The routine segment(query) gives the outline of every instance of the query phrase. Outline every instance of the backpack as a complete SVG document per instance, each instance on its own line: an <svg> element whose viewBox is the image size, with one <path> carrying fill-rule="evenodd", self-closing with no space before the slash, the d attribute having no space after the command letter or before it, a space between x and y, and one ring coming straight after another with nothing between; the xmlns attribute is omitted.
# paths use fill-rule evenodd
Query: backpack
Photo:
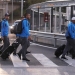
<svg viewBox="0 0 75 75"><path fill-rule="evenodd" d="M16 34L21 34L23 29L22 24L23 20L27 20L25 19L22 20L17 24L14 26L14 29L13 33Z"/></svg>
<svg viewBox="0 0 75 75"><path fill-rule="evenodd" d="M16 34L21 34L23 29L22 24L23 20L22 19L19 23L14 26L14 30L13 33Z"/></svg>
<svg viewBox="0 0 75 75"><path fill-rule="evenodd" d="M14 26L14 32L12 33L19 34L22 32L22 21L19 22L19 23Z"/></svg>

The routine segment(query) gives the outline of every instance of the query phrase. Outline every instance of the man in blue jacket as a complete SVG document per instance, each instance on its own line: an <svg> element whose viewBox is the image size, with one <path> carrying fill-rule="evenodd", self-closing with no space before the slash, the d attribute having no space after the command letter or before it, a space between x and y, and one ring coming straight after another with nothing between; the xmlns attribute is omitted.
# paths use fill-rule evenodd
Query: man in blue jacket
<svg viewBox="0 0 75 75"><path fill-rule="evenodd" d="M67 42L66 46L64 50L61 58L63 59L67 59L68 60L65 56L67 52L68 51L72 48L71 47L73 48L75 54L75 17L72 17L71 21L68 25L67 31L66 32L66 36L65 34L67 41Z"/></svg>
<svg viewBox="0 0 75 75"><path fill-rule="evenodd" d="M3 43L3 48L1 49L2 51L6 49L10 44L8 35L9 33L9 23L8 22L9 18L9 14L7 13L6 12L4 20L2 20L1 27L1 40L2 38L4 45Z"/></svg>
<svg viewBox="0 0 75 75"><path fill-rule="evenodd" d="M29 29L30 24L28 20L29 18L30 20L30 15L31 14L27 13L23 16L25 16L25 18L22 22L22 25L23 29L21 34L19 34L19 43L21 44L22 48L19 52L18 55L21 60L21 54L22 56L22 60L30 61L30 60L26 58L27 47L28 41L28 40L32 39L30 38Z"/></svg>
<svg viewBox="0 0 75 75"><path fill-rule="evenodd" d="M27 46L27 50L30 45L30 40L28 40ZM18 41L19 34L16 34L17 40L16 38L17 43ZM13 55L16 55L16 51L18 50L14 50ZM20 20L24 20L26 18L24 16L20 18L23 18ZM26 54L31 53L30 51L26 51ZM28 24L29 28L30 31L30 24Z"/></svg>

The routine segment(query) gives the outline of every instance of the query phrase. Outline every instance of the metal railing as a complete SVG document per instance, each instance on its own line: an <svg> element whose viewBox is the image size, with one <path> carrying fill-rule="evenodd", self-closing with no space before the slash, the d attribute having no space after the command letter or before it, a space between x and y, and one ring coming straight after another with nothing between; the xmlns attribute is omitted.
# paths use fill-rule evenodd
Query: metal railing
<svg viewBox="0 0 75 75"><path fill-rule="evenodd" d="M54 39L54 47L56 47L57 39L62 40L66 40L65 35L65 34L54 33L44 32L36 31L30 30L30 35L34 36L33 37L33 42L35 42L37 38L37 37L41 37L49 39L52 38Z"/></svg>

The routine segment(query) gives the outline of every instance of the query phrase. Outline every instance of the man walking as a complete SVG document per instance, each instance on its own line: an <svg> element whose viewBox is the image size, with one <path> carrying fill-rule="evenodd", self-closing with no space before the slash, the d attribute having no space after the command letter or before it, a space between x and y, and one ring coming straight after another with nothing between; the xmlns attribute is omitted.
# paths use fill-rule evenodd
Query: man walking
<svg viewBox="0 0 75 75"><path fill-rule="evenodd" d="M21 60L21 54L23 58L22 59L22 60L31 61L27 59L26 56L27 49L28 41L28 40L32 39L30 38L29 29L30 24L28 20L29 18L30 20L30 15L31 14L27 13L23 16L25 16L25 18L22 22L22 25L23 29L21 34L19 34L19 40L18 38L20 45L21 43L22 48L19 52L18 55Z"/></svg>
<svg viewBox="0 0 75 75"><path fill-rule="evenodd" d="M19 34L16 34L17 40L16 38L16 42L19 42L18 37L19 39ZM27 45L27 50L30 45L30 40L28 40ZM17 49L15 49L13 53L13 55L16 55ZM21 20L24 20L25 19L24 15L22 18L21 16ZM31 53L30 51L26 51L26 54ZM30 30L30 26L29 25L31 24L28 24Z"/></svg>
<svg viewBox="0 0 75 75"><path fill-rule="evenodd" d="M68 51L72 48L71 47L73 48L75 54L75 17L72 17L71 21L68 26L66 34L67 43L65 48L61 57L63 59L67 59L68 60L65 56L67 52Z"/></svg>
<svg viewBox="0 0 75 75"><path fill-rule="evenodd" d="M10 44L8 35L9 33L9 23L8 22L9 18L9 14L7 13L6 12L4 20L2 20L1 27L1 38L3 41L3 48L0 50L2 51L6 49Z"/></svg>

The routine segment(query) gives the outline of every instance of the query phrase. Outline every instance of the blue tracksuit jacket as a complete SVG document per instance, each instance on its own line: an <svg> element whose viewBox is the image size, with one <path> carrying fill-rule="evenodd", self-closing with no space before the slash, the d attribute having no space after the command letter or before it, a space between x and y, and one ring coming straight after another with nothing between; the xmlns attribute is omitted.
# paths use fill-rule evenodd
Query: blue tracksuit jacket
<svg viewBox="0 0 75 75"><path fill-rule="evenodd" d="M27 37L31 34L29 34L30 24L27 19L24 19L22 22L22 27L23 29L21 34L17 34L17 36L23 37Z"/></svg>
<svg viewBox="0 0 75 75"><path fill-rule="evenodd" d="M66 37L69 36L73 39L75 39L75 24L71 22L68 24L68 28L66 33Z"/></svg>
<svg viewBox="0 0 75 75"><path fill-rule="evenodd" d="M5 19L4 19L1 24L1 36L3 37L4 36L8 36L9 32L9 24L7 20Z"/></svg>

